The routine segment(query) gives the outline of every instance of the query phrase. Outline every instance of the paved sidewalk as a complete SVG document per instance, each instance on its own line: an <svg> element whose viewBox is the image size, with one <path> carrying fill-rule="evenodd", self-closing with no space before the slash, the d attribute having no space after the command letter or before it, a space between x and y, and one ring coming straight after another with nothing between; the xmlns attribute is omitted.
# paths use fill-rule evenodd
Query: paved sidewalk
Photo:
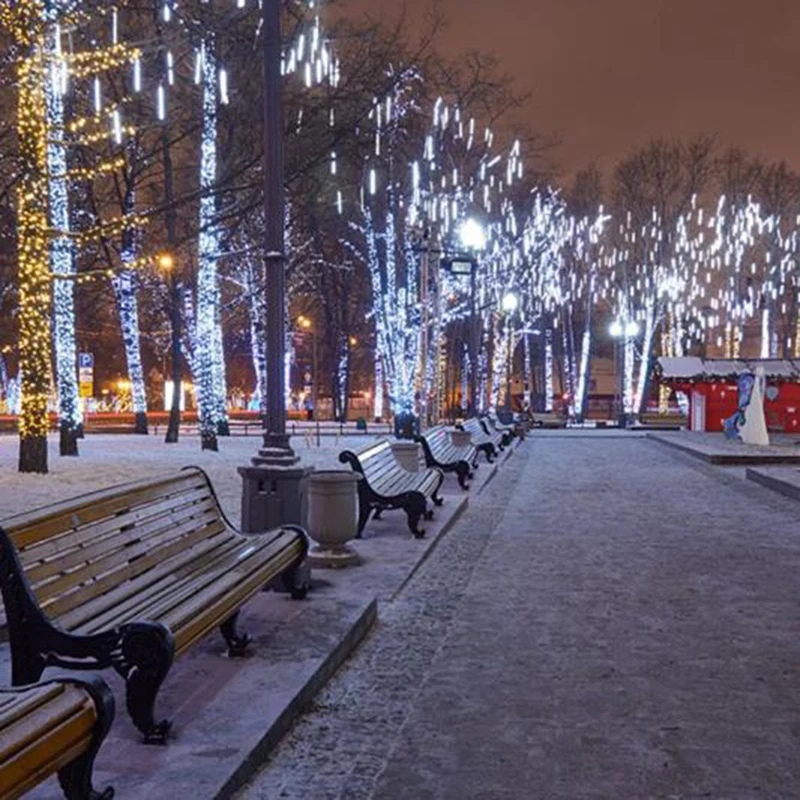
<svg viewBox="0 0 800 800"><path fill-rule="evenodd" d="M494 800L540 798L790 798L800 796L800 595L800 515L795 501L644 440L562 438L523 447L502 477L521 467L519 484L498 480L471 509L383 616L384 622L323 696L317 710L300 723L246 794L253 798L377 798L381 800Z"/></svg>

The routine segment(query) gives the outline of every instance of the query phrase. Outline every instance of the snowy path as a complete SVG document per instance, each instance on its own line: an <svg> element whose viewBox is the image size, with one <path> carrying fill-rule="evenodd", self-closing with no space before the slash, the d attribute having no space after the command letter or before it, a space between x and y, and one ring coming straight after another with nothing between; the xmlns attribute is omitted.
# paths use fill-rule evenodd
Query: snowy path
<svg viewBox="0 0 800 800"><path fill-rule="evenodd" d="M800 796L800 600L800 505L742 480L739 474L704 466L641 439L544 438L521 449L512 464L525 470L519 480L498 481L471 508L393 605L381 612L382 626L320 698L316 711L301 722L244 796L251 798L378 798L382 800L531 800L541 798L786 798Z"/></svg>

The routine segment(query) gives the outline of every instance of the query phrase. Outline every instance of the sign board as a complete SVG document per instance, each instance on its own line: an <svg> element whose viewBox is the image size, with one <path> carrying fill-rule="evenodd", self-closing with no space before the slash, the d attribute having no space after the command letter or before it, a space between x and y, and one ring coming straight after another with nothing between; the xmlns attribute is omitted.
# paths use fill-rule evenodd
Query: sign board
<svg viewBox="0 0 800 800"><path fill-rule="evenodd" d="M89 353L80 353L78 357L79 375L79 394L81 398L91 398L94 394L94 381L93 377L94 363L93 354Z"/></svg>

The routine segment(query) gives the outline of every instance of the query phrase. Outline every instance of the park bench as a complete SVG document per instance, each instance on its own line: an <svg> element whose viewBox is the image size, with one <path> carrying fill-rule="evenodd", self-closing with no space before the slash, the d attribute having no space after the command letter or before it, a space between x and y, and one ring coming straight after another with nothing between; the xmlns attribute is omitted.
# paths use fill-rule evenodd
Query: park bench
<svg viewBox="0 0 800 800"><path fill-rule="evenodd" d="M555 412L532 412L532 427L539 428L547 428L554 429L567 427L567 420L563 415Z"/></svg>
<svg viewBox="0 0 800 800"><path fill-rule="evenodd" d="M515 431L514 426L506 425L502 424L493 412L488 412L482 419L485 429L488 434L496 433L500 433L502 437L503 446L506 447L510 445L515 435Z"/></svg>
<svg viewBox="0 0 800 800"><path fill-rule="evenodd" d="M343 451L339 457L341 463L349 464L353 469L364 477L359 483L359 538L362 533L373 511L377 519L385 509L404 509L407 515L409 529L415 537L422 538L426 532L418 526L421 519L431 519L434 513L428 509L428 501L439 507L443 502L438 493L444 479L444 473L438 469L428 469L417 472L411 472L403 468L394 455L389 440L383 439L358 451Z"/></svg>
<svg viewBox="0 0 800 800"><path fill-rule="evenodd" d="M453 444L450 432L443 424L430 429L415 438L422 445L427 467L440 469L445 473L456 473L459 484L465 490L470 489L467 481L473 477L473 470L476 464L478 453L477 449L471 445L459 447Z"/></svg>
<svg viewBox="0 0 800 800"><path fill-rule="evenodd" d="M7 520L0 527L0 587L5 605L12 660L12 682L15 686L36 682L47 665L70 669L115 669L126 681L127 710L148 743L164 743L171 723L154 721L155 697L176 655L182 654L218 626L232 656L242 655L249 640L235 629L239 608L264 587L280 579L295 598L305 596L307 540L304 530L292 525L257 535L241 535L226 520L208 477L202 470L191 468L171 476L111 488Z"/></svg>
<svg viewBox="0 0 800 800"><path fill-rule="evenodd" d="M0 688L0 795L5 800L19 798L56 772L67 800L111 800L114 789L108 788L101 792L94 792L91 782L94 759L111 725L114 715L114 698L106 684L97 677L86 681L58 680L17 688Z"/></svg>
<svg viewBox="0 0 800 800"><path fill-rule="evenodd" d="M644 412L639 415L638 422L633 427L658 430L679 430L687 425L687 420L685 416L681 414L672 413Z"/></svg>
<svg viewBox="0 0 800 800"><path fill-rule="evenodd" d="M503 438L501 434L497 433L488 433L478 418L470 418L457 426L462 430L470 432L473 446L479 451L484 453L488 462L492 463L503 446L502 442Z"/></svg>

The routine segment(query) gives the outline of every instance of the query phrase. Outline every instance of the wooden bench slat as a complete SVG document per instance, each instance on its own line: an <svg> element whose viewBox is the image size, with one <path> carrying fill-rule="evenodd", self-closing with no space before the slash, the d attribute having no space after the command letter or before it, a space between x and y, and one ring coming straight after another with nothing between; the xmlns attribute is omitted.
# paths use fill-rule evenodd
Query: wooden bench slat
<svg viewBox="0 0 800 800"><path fill-rule="evenodd" d="M16 720L38 707L52 700L64 692L65 687L61 684L54 683L31 689L27 691L0 692L0 731L11 726Z"/></svg>
<svg viewBox="0 0 800 800"><path fill-rule="evenodd" d="M267 582L276 576L297 557L297 551L282 550L273 560L262 562L258 569L253 570L245 577L226 576L220 585L224 585L229 590L224 594L212 587L208 591L209 597L214 598L202 606L203 614L195 613L190 606L185 605L161 620L172 627L174 619L176 634L176 647L179 653L186 650L196 641L223 622L240 607L242 603ZM198 598L195 608L201 602Z"/></svg>
<svg viewBox="0 0 800 800"><path fill-rule="evenodd" d="M193 560L226 546L230 546L231 536L220 523L214 522L211 526L216 532L213 537L207 536L207 531L201 529L192 533L185 547L172 546L171 551L158 558L147 556L140 559L141 565L136 569L121 569L70 595L69 602L48 606L43 609L61 625L72 632L76 626L109 610L113 610L122 602L129 598L133 598L158 580L160 576L183 566Z"/></svg>
<svg viewBox="0 0 800 800"><path fill-rule="evenodd" d="M56 727L64 720L76 714L80 714L89 708L92 718L91 725L94 721L94 707L87 695L76 687L62 686L63 690L50 698L44 703L40 703L23 716L16 719L10 726L5 726L0 734L0 761L5 761L41 736L43 732Z"/></svg>
<svg viewBox="0 0 800 800"><path fill-rule="evenodd" d="M233 585L242 579L249 570L258 569L260 564L277 556L284 547L283 540L275 540L263 547L254 547L245 542L220 554L212 564L205 565L201 571L188 572L181 577L173 573L169 593L154 601L134 608L128 613L135 618L145 618L168 624L175 634L179 634L179 623L203 609L203 603L197 598L206 597L209 586L211 594L228 593L227 580L231 580ZM176 617L168 617L171 613L186 606L187 610ZM120 624L122 620L118 619L116 624Z"/></svg>
<svg viewBox="0 0 800 800"><path fill-rule="evenodd" d="M96 609L88 605L78 610L80 617L74 613L66 621L76 633L87 634L123 624L137 618L145 618L159 621L170 605L162 608L160 615L158 609L162 603L178 602L184 595L178 594L187 587L189 596L198 589L197 575L217 574L221 563L241 548L241 542L228 534L215 547L196 547L194 553L185 554L180 565L173 563L142 577L134 587L120 587L115 593L114 601L107 610L95 614ZM261 549L281 542L281 539L266 540L258 543ZM122 592L127 588L127 598Z"/></svg>
<svg viewBox="0 0 800 800"><path fill-rule="evenodd" d="M59 577L49 580L45 583L34 585L34 590L43 606L50 600L109 573L113 573L116 568L129 563L135 564L137 559L147 554L156 559L171 546L176 547L195 531L201 529L212 535L213 523L219 519L214 509L209 509L204 512L178 525L159 528L155 533L139 541L134 541L123 547L118 547L103 554L99 557Z"/></svg>
<svg viewBox="0 0 800 800"><path fill-rule="evenodd" d="M145 517L141 523L121 529L116 529L99 537L93 536L88 545L77 537L75 545L72 549L55 557L27 567L26 573L34 587L40 581L97 558L108 552L126 546L135 541L142 541L158 534L164 526L177 527L188 520L200 517L203 513L214 512L214 500L210 496L199 502L194 502L178 508L172 513L159 515L155 518Z"/></svg>
<svg viewBox="0 0 800 800"><path fill-rule="evenodd" d="M202 502L213 503L213 497L209 494L207 486L187 491L158 502L137 507L114 516L76 528L59 535L25 548L19 553L27 574L39 563L55 558L67 558L69 554L79 546L85 546L88 538L92 544L102 540L109 536L119 535L123 530L182 511L183 509Z"/></svg>
<svg viewBox="0 0 800 800"><path fill-rule="evenodd" d="M56 510L40 510L2 521L2 525L18 549L22 549L38 541L116 514L121 511L159 499L184 487L200 487L205 479L200 472L187 472L186 476L167 478L121 494L118 487L91 494L88 498L103 497L96 502L87 498L64 502Z"/></svg>
<svg viewBox="0 0 800 800"><path fill-rule="evenodd" d="M91 745L96 717L96 711L90 700L84 694L84 701L81 707L72 709L61 716L57 724L52 726L53 718L43 718L38 714L20 724L25 727L18 734L26 744L5 756L0 755L2 782L13 787L18 798L31 788L87 750ZM44 712L56 712L54 708L45 707Z"/></svg>

